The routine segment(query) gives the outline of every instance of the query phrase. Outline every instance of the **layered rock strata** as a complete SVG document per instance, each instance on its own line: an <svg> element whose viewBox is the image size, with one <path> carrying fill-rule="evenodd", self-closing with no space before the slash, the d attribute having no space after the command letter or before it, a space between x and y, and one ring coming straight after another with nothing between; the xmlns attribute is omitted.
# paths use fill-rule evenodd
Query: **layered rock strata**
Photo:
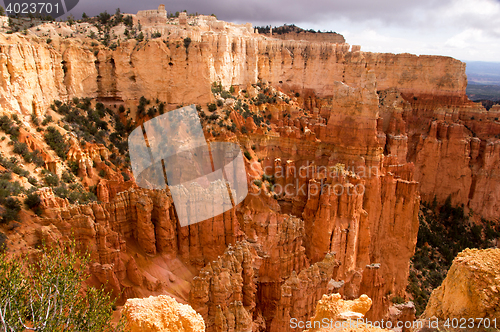
<svg viewBox="0 0 500 332"><path fill-rule="evenodd" d="M193 40L187 49L157 39L138 44L134 41L123 42L115 51L102 48L95 49L79 39L66 39L50 45L39 39L17 35L1 35L1 107L23 114L43 114L54 99L65 100L72 97L90 97L133 106L140 96L162 100L171 105L209 102L213 98L210 89L211 82L219 81L226 87L231 85L244 88L260 79L286 91L300 92L304 97L304 106L312 112L316 107L321 115L333 111L335 117L326 116L327 126L316 125L309 129L317 138L344 146L359 146L358 151L377 146L376 138L382 139L384 152L396 156L400 163L411 162L415 163L415 178L425 201L432 201L435 197L441 205L449 196L453 204L463 204L489 220L499 212L496 178L496 135L500 134L497 112L487 112L481 106L470 103L465 96L466 78L463 63L447 57L381 54L349 50L349 45L323 42L269 40L233 25L225 25L223 31L206 31L201 25L184 31ZM356 111L352 113L336 112L347 107ZM177 31L175 26L166 25L173 31ZM327 99L317 101L316 96Z"/></svg>
<svg viewBox="0 0 500 332"><path fill-rule="evenodd" d="M212 221L181 228L175 216L171 198L164 191L150 191L139 189L132 189L118 193L110 203L93 203L88 205L70 206L66 200L55 197L49 189L41 195L44 214L35 230L37 236L30 239L32 247L44 240L48 244L61 240L65 241L74 238L81 247L79 249L90 253L93 262L89 268L93 278L90 283L105 284L122 303L126 298L149 295L168 294L185 301L188 299L189 285L192 275L224 251L227 246L242 238L234 212L227 212L212 219Z"/></svg>
<svg viewBox="0 0 500 332"><path fill-rule="evenodd" d="M498 215L498 136L500 128L496 114L466 100L465 64L445 57L367 53L343 44L277 40L254 35L246 25L238 27L212 22L213 30L167 27L174 32L170 40L125 41L114 51L79 39L56 39L50 45L39 38L0 34L0 112L43 115L52 101L80 97L95 98L111 106L124 105L134 114L140 96L166 102L171 109L180 104L213 102L211 86L214 81L257 97L263 90L254 83L266 84L289 94L291 101L249 107L254 112L268 112L269 127L257 126L252 117L245 118L230 106L230 117L237 127L251 134L232 136L244 149L253 151L254 159L246 164L251 194L235 209L195 225L180 228L171 199L165 192L131 189L118 178L98 183L99 203L73 207L44 188L41 197L45 213L29 245L74 237L93 255L91 283L104 283L119 299L168 293L181 301L190 301L207 321L207 330L278 330L289 317L310 318L321 295L337 290L351 300L365 293L375 302L367 317L377 319L384 316L389 305L387 295L404 296L409 268L416 242L420 193L425 200L444 203L449 196L452 204L463 204L488 219ZM81 163L82 177L92 178L91 161L100 160L107 151L98 146L72 149L68 158ZM255 185L264 175L275 178L272 189ZM189 36L193 42L186 46L182 41ZM31 138L26 135L22 137L29 145Z"/></svg>

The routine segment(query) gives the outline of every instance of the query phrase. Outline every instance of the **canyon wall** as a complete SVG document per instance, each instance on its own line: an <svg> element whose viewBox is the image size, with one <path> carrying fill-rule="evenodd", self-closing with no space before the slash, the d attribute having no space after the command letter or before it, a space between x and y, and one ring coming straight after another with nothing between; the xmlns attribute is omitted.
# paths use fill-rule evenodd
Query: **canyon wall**
<svg viewBox="0 0 500 332"><path fill-rule="evenodd" d="M27 114L33 110L42 114L53 99L66 99L74 96L98 98L116 103L123 102L133 109L140 96L166 101L172 109L180 104L205 103L214 100L209 87L212 82L219 81L226 87L233 85L244 89L250 84L263 80L286 91L302 93L304 107L310 110L317 108L334 116L326 116L329 125L317 130L323 134L322 141L358 149L358 153L366 154L366 146L377 146L377 136L385 136L384 153L395 155L401 163L413 162L415 166L415 180L420 183L418 188L424 200L429 202L435 198L440 205L450 196L452 204L463 204L487 219L494 219L499 210L496 160L498 156L496 135L500 134L497 112L487 112L480 106L469 102L465 95L466 80L464 63L448 57L382 54L349 50L349 44L314 43L303 41L283 41L251 34L209 33L203 34L189 30L184 32L194 40L186 49L181 40L173 41L150 40L139 44L134 40L123 42L116 51L82 44L81 40L61 40L53 46L16 35L2 35L2 79L1 83L2 107Z"/></svg>
<svg viewBox="0 0 500 332"><path fill-rule="evenodd" d="M43 213L42 218L35 218L34 234L22 239L32 249L43 242L49 245L62 241L76 240L80 250L89 252L93 262L89 268L92 276L91 284L104 284L122 304L127 298L166 294L182 301L188 300L191 279L198 271L224 251L228 245L242 239L244 234L240 230L234 211L229 211L214 218L210 221L181 228L176 217L171 198L163 191L151 191L133 188L116 194L109 203L94 203L86 205L70 206L66 200L54 196L50 189L41 194Z"/></svg>
<svg viewBox="0 0 500 332"><path fill-rule="evenodd" d="M265 80L277 86L288 87L299 91L312 90L317 96L333 96L339 81L353 87L363 87L366 74L374 75L378 90L397 87L399 91L423 94L462 96L466 86L465 67L460 61L444 57L368 53L359 51L351 52L349 44L314 43L303 41L285 41L267 38L257 35L203 34L187 31L193 42L186 48L178 41L164 41L156 39L141 43L131 40L122 43L115 51L90 44L78 39L59 39L50 44L39 38L0 34L1 56L1 94L5 97L2 107L28 114L40 108L43 112L54 99L64 100L73 96L111 98L124 101L137 99L143 95L147 98L157 98L170 104L204 103L211 99L210 84L218 80L225 86L236 85L243 86Z"/></svg>
<svg viewBox="0 0 500 332"><path fill-rule="evenodd" d="M126 316L126 330L132 332L166 332L170 331L183 332L205 332L205 325L201 315L197 314L189 305L180 304L172 298L164 295L156 297L151 297L143 299L131 299L126 302L123 316Z"/></svg>
<svg viewBox="0 0 500 332"><path fill-rule="evenodd" d="M127 298L166 294L189 303L204 317L208 330L255 330L284 331L288 317L310 318L319 299L324 293L338 292L350 300L366 293L374 303L366 318L383 318L392 296L404 296L411 258L417 242L419 199L444 203L449 196L452 204L463 204L488 219L499 214L498 155L500 127L495 117L465 97L465 64L447 57L383 54L363 52L346 44L317 43L274 39L247 33L234 33L228 28L221 32L181 31L193 41L186 47L182 38L122 42L115 51L82 40L58 39L49 44L34 37L0 34L0 112L43 115L54 99L66 100L73 97L90 97L110 104L124 104L133 110L141 96L166 102L170 110L181 104L214 102L211 85L215 80L227 88L232 85L254 96L261 91L251 84L262 82L289 94L294 102L250 107L254 112L270 112L270 131L265 133L250 117L245 120L233 109L230 116L251 133L237 136L238 143L255 157L246 163L250 195L235 209L207 221L180 228L170 197L164 192L133 189L120 192L101 184L98 191L102 202L75 207L45 191L42 198L46 214L37 221L36 235L25 239L32 248L42 241L67 240L72 233L91 253L95 262L90 268L93 284L105 284L123 303ZM265 175L273 177L283 190L271 191L254 183Z"/></svg>
<svg viewBox="0 0 500 332"><path fill-rule="evenodd" d="M474 327L481 329L489 327L481 322L483 318L489 325L500 318L500 293L499 288L500 274L497 267L500 263L500 249L487 249L483 250L473 249L466 249L455 258L449 271L441 286L433 290L425 311L422 316L426 318L436 317L443 321L449 318L450 320L455 319L461 320L465 319L470 323L469 319L475 320Z"/></svg>

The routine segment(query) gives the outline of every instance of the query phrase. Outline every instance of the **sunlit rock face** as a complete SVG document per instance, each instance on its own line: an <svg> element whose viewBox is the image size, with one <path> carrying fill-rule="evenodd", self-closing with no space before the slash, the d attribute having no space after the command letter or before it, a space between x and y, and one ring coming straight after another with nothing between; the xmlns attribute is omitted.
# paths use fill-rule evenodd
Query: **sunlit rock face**
<svg viewBox="0 0 500 332"><path fill-rule="evenodd" d="M180 304L174 299L168 296L160 295L161 296L141 299L129 299L125 305L124 314L126 318L127 329L132 332L141 332L145 331L150 332L205 332L205 325L202 317L198 314L188 305L184 304Z"/></svg>
<svg viewBox="0 0 500 332"><path fill-rule="evenodd" d="M436 317L445 320L449 318L466 319L482 319L491 321L500 319L500 313L498 309L500 304L500 295L498 290L500 277L498 267L500 263L500 249L487 249L483 250L473 249L466 249L455 258L449 271L445 279L441 285L433 291L430 298L423 316L426 318ZM479 327L484 329L484 325Z"/></svg>
<svg viewBox="0 0 500 332"><path fill-rule="evenodd" d="M92 256L90 284L103 284L124 304L127 299L164 295L189 304L203 317L207 331L288 331L290 318L312 319L318 300L337 292L348 301L366 294L373 304L363 314L371 320L386 317L392 296L405 296L410 261L417 241L419 201L460 204L485 218L496 218L499 212L499 140L494 137L500 133L499 110L486 111L466 98L465 64L449 57L383 54L364 52L347 44L301 40L282 40L255 34L251 26L231 24L204 17L194 26L163 25L162 35L171 37L144 41L124 40L115 50L91 46L90 40L55 38L50 45L38 38L0 34L0 112L24 116L45 114L53 100L67 100L74 97L93 97L109 106L124 105L131 108L133 117L140 96L165 102L169 111L180 105L212 103L216 100L210 88L215 81L255 98L261 92L254 84L264 83L291 101L249 106L253 112L268 112L269 130L236 111L230 98L223 100L236 127L247 134L224 133L222 140L237 144L253 158L244 158L249 194L237 207L197 224L181 227L172 198L165 190L145 190L118 177L97 183L98 204L75 205L55 196L48 187L40 192L43 216L34 218L24 241L34 248L42 240L49 244L74 237ZM80 147L72 144L68 159L79 164L79 176L93 186L94 162L105 162L110 151L96 144ZM44 143L23 132L19 139L43 152ZM55 173L62 162L47 152L42 156ZM274 177L274 192L266 184L256 185L264 176ZM214 141L214 135L204 132L209 141Z"/></svg>

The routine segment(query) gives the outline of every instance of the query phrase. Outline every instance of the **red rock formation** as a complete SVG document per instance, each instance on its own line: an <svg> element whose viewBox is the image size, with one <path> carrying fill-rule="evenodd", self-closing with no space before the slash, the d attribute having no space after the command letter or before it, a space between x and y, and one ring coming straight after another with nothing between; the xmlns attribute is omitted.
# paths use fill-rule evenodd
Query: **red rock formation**
<svg viewBox="0 0 500 332"><path fill-rule="evenodd" d="M397 327L398 325L402 325L401 330L403 332L415 331L410 327L415 324L416 318L415 316L416 310L414 305L412 301L402 304L397 304L389 307L388 313L384 320L387 322L391 322L393 327ZM403 323L397 323L401 321Z"/></svg>
<svg viewBox="0 0 500 332"><path fill-rule="evenodd" d="M293 271L289 278L282 284L275 311L271 319L266 319L269 323L269 331L292 331L294 330L290 325L291 318L295 318L300 321L306 321L311 319L314 313L316 303L323 295L328 293L329 282L337 277L337 269L340 265L333 254L327 254L323 260L298 273ZM264 313L264 316L270 316L269 313Z"/></svg>
<svg viewBox="0 0 500 332"><path fill-rule="evenodd" d="M69 206L67 201L54 197L50 189L40 193L45 217L40 219L38 240L44 240L48 243L61 239L66 241L73 236L81 250L90 252L93 262L90 269L93 278L90 282L106 284L108 288L117 297L123 290L122 301L129 297L157 294L170 294L181 299L187 300L191 268L199 269L222 253L229 243L234 243L243 236L233 213L229 212L200 224L180 228L174 213L172 202L165 192L132 189L117 194L113 201L109 203ZM168 264L162 263L161 257L168 257L173 261ZM173 272L181 278L174 278Z"/></svg>
<svg viewBox="0 0 500 332"><path fill-rule="evenodd" d="M348 332L388 332L393 330L382 328L380 322L365 321L363 324L364 316L373 304L371 300L365 293L356 299L346 301L341 298L340 294L332 294L330 295L324 295L318 303L316 307L316 313L312 320L303 323L307 329L305 332L331 332L335 331Z"/></svg>
<svg viewBox="0 0 500 332"><path fill-rule="evenodd" d="M373 305L370 309L365 315L366 318L370 320L378 320L379 318L384 316L387 311L389 304L389 299L385 297L385 284L383 279L379 272L380 264L373 264L365 266L367 267L363 270L363 274L359 288L358 294L367 294L372 300Z"/></svg>
<svg viewBox="0 0 500 332"><path fill-rule="evenodd" d="M223 86L237 85L246 87L247 83L256 83L258 78L284 88L303 91L309 90L322 97L333 96L341 83L353 88L362 88L367 75L376 80L377 89L381 90L396 87L402 92L409 94L449 96L455 98L463 98L466 84L465 64L451 58L431 56L418 56L407 54L380 54L356 51L349 53L349 44L315 43L304 41L287 41L271 39L252 34L201 33L188 30L187 35L193 40L187 53L185 49L170 46L159 40L151 40L135 48L136 41L122 42L116 51L101 49L96 57L91 50L81 46L81 40L69 39L55 43L55 51L50 45L33 43L27 38L19 35L1 35L3 59L1 64L4 72L8 72L8 68L26 68L22 72L18 72L15 81L7 80L2 85L1 95L6 97L4 106L30 115L34 104L37 112L41 112L55 99L64 99L68 96L116 98L123 101L136 100L143 95L147 98L158 98L172 105L195 102L204 103L212 100L210 88L213 81L220 80ZM64 74L61 63L62 59L68 71ZM34 46L38 51L32 52Z"/></svg>
<svg viewBox="0 0 500 332"><path fill-rule="evenodd" d="M222 84L246 87L259 78L285 90L301 91L304 106L312 111L317 107L319 115L328 120L327 124L310 122L307 133L306 139L318 139L351 148L357 146L357 154L365 155L367 147L377 147L377 121L381 118L385 124L392 123L390 131L384 125L387 152L397 156L399 162L412 161L416 164L416 180L422 183L420 189L425 200L433 199L435 194L440 204L451 194L453 203L469 205L475 211L490 219L498 212L496 185L487 186L485 182L496 178L484 175L497 170L482 167L479 160L471 165L478 170L471 175L461 174L468 162L466 152L461 152L460 133L450 132L451 149L456 149L456 153L448 149L449 156L440 152L442 148L432 146L433 128L428 134L422 127L428 128L433 117L447 121L463 121L486 145L478 156L487 156L487 139L500 133L500 125L494 121L496 112L490 114L480 107L472 105L465 96L466 80L463 63L447 57L382 54L354 51L349 52L349 44L339 44L273 40L247 33L243 34L195 33L188 29L193 41L187 57L183 48L170 47L158 40L152 40L140 47L135 47L131 41L124 43L115 51L101 49L96 57L77 40L70 39L55 43L56 47L34 43L20 35L2 36L3 72L9 72L7 68L26 68L23 72L16 73L15 80L4 81L2 92L5 107L30 114L34 106L36 112L42 112L52 100L75 96L82 97L106 97L131 103L143 95L149 98L158 98L172 105L186 103L211 101L210 85L215 80L220 80ZM450 173L435 179L435 172L430 169L420 169L423 160L430 160L430 166L440 164L442 169L449 163L456 165ZM378 115L380 97L375 92L389 90L403 102L394 107L384 103ZM281 136L286 132L299 134L294 125L284 123ZM441 185L456 182L460 189L454 190ZM327 105L315 97L334 98ZM337 112L338 109L357 109L359 112ZM65 61L67 72L63 75L61 60ZM418 145L417 133L421 135L423 145ZM207 59L219 59L212 63L207 63ZM169 84L157 84L159 80ZM442 136L435 136L440 141Z"/></svg>
<svg viewBox="0 0 500 332"><path fill-rule="evenodd" d="M24 129L20 127L19 131L19 135L18 139L20 143L25 143L32 152L38 151L43 159L48 170L54 173L58 173L57 161L54 157L44 146L42 142L42 137L35 137L33 134L29 133Z"/></svg>
<svg viewBox="0 0 500 332"><path fill-rule="evenodd" d="M256 293L257 289L254 271L257 258L256 252L247 241L237 242L234 248L230 245L222 256L205 266L193 280L189 298L189 302L194 309L203 316L208 331L248 331L253 330L253 316L256 303Z"/></svg>
<svg viewBox="0 0 500 332"><path fill-rule="evenodd" d="M496 162L498 155L496 148L500 126L495 119L498 112L489 113L481 106L468 101L464 95L450 96L446 97L438 94L399 93L402 91L379 91L380 104L384 106L380 116L379 136L385 137L385 151L398 159L399 163L411 162L415 165L414 179L419 183L418 188L424 201L431 202L435 199L438 204L443 204L449 197L451 205L462 205L487 219L494 219L499 212L498 200L499 196L497 178L498 171Z"/></svg>
<svg viewBox="0 0 500 332"><path fill-rule="evenodd" d="M398 165L395 158L388 158L378 165L356 160L347 166L334 163L340 159L341 150L335 155L326 156L313 144L280 138L274 141L267 138L266 143L267 162L264 161L266 174L275 176L277 186L283 188L288 185L288 192L284 192L284 198L279 200L282 211L287 211L304 219L304 244L307 256L313 263L321 260L327 252L337 252L337 257L342 264L339 269L339 278L346 280L345 295L351 298L359 296L359 289L366 264L380 263L380 276L384 283L365 292L386 308L387 299L383 298L388 292L404 296L408 274L409 260L413 254L418 230L418 219L419 199L417 191L417 182L412 181L413 169L411 164ZM282 158L272 158L277 155L274 151L278 146ZM382 309L375 315L380 318L385 313ZM255 232L256 226L250 226L250 232ZM249 205L250 209L257 210L255 206ZM285 164L284 157L291 158Z"/></svg>

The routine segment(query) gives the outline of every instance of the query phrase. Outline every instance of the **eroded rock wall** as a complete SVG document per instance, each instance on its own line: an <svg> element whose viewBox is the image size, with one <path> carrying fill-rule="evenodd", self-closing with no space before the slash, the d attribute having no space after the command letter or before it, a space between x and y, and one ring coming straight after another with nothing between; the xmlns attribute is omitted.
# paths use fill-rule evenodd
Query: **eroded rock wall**
<svg viewBox="0 0 500 332"><path fill-rule="evenodd" d="M74 207L45 189L42 196L45 213L32 244L42 239L48 242L69 238L71 234L91 252L95 262L90 268L94 283L107 284L117 297L122 291L122 298L167 294L191 303L206 319L208 330L276 329L292 315L310 318L319 297L335 288L351 300L365 293L375 302L367 317L382 318L389 304L388 294L402 296L405 291L410 260L416 244L420 195L428 201L435 198L442 204L450 195L453 204L464 204L488 218L498 214L498 143L494 136L500 133L500 126L495 119L465 97L466 78L464 63L444 57L366 53L342 44L274 40L252 35L224 33L186 33L193 40L186 49L181 39L168 41L159 39L138 43L134 40L124 42L114 51L71 39L54 41L52 45L17 35L0 35L0 90L2 111L42 115L54 98L89 97L113 103L123 103L133 108L141 96L166 101L170 105L213 102L211 83L218 80L226 87L235 85L253 95L260 91L250 85L262 80L294 96L294 106L285 103L269 105L271 131L264 133L249 116L246 120L233 109L231 116L238 128L245 127L251 134L238 136L239 143L248 150L255 145L255 167L248 163L250 194L240 206L212 219L186 227L179 227L171 200L164 192L137 190L113 181L99 183L98 192L103 203ZM275 178L278 188L272 193L253 184L265 174ZM72 152L69 159L89 162L99 148ZM251 106L252 110L261 111L265 107Z"/></svg>
<svg viewBox="0 0 500 332"><path fill-rule="evenodd" d="M95 47L76 39L61 39L51 45L41 39L12 35L0 35L2 60L1 91L5 99L2 106L29 115L33 110L43 112L54 99L65 100L72 97L93 97L110 98L123 101L136 100L143 95L147 98L157 98L170 104L204 103L211 100L210 84L218 80L225 86L236 85L242 86L264 80L281 87L303 91L309 90L320 96L331 96L335 93L338 81L353 87L362 87L367 73L376 78L378 90L396 87L404 92L462 96L466 83L464 64L454 59L442 57L368 53L359 51L349 52L349 44L315 43L304 41L286 41L270 39L256 35L233 35L229 33L207 33L203 34L192 32L192 41L187 50L182 44L182 40L170 42L157 39L141 43L131 40L123 43L114 51L105 48Z"/></svg>
<svg viewBox="0 0 500 332"><path fill-rule="evenodd" d="M42 241L48 244L74 239L80 245L79 249L90 253L93 262L90 268L93 283L105 284L121 302L127 298L163 294L168 294L187 302L191 279L202 267L222 254L228 245L242 239L243 234L239 229L234 211L225 213L207 222L181 228L176 217L171 198L162 191L151 191L139 189L132 189L118 193L110 203L95 203L71 207L66 200L54 197L53 193L49 190L42 195L42 204L45 216L39 219L40 223L35 230L36 235L29 244L33 247Z"/></svg>

